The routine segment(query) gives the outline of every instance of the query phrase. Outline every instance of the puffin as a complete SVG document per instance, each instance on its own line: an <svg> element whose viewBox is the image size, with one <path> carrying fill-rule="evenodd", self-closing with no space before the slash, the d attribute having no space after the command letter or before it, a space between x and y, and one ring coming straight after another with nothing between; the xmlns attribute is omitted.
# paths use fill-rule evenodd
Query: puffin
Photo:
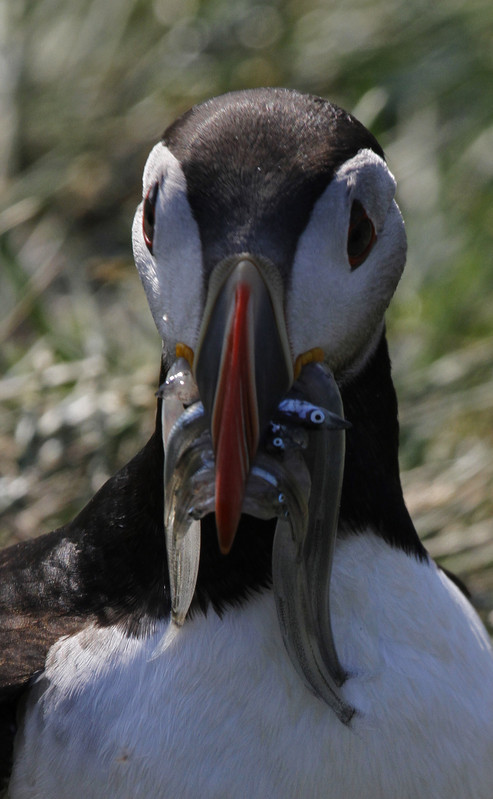
<svg viewBox="0 0 493 799"><path fill-rule="evenodd" d="M268 88L233 92L198 104L173 123L149 154L132 232L135 261L162 344L155 431L141 451L103 486L71 524L0 552L0 764L4 790L10 799L342 799L364 796L368 799L490 799L493 794L493 652L487 633L458 581L437 566L420 541L403 499L398 462L398 411L385 332L385 313L406 261L406 234L395 196L396 185L378 141L356 118L323 98L286 89Z"/></svg>

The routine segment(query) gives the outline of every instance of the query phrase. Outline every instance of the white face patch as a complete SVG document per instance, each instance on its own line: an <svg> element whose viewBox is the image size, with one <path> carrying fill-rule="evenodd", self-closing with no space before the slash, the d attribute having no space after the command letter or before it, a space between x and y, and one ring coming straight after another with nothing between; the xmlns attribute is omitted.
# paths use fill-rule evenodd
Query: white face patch
<svg viewBox="0 0 493 799"><path fill-rule="evenodd" d="M395 290L405 264L406 244L404 224L394 197L395 181L383 160L371 150L363 150L339 168L330 184L315 204L309 221L299 241L293 265L291 280L286 296L286 315L287 327L294 358L315 347L322 347L332 369L336 372L360 359L374 343L376 331L381 329L384 313ZM351 269L347 252L347 242L351 208L354 200L358 200L373 223L376 233L376 240L366 260L355 269Z"/></svg>
<svg viewBox="0 0 493 799"><path fill-rule="evenodd" d="M405 263L406 241L403 221L394 199L395 181L383 160L371 150L361 150L357 155L343 164L314 206L308 223L299 240L285 296L286 325L294 362L299 355L315 347L323 348L330 367L337 373L350 369L367 356L382 328L384 313L399 281ZM183 342L195 350L204 307L203 262L200 234L188 201L185 176L177 159L162 142L151 151L144 171L143 198L158 183L152 255L144 240L142 222L144 201L138 206L133 225L134 257L156 325L167 350L173 359L177 342ZM348 233L352 204L356 199L363 206L376 231L376 240L366 260L354 269L350 267L347 250Z"/></svg>
<svg viewBox="0 0 493 799"><path fill-rule="evenodd" d="M134 257L155 323L168 351L174 357L176 343L181 341L194 349L203 309L202 252L199 231L187 198L185 177L178 161L163 143L159 143L152 149L146 164L143 180L143 202L138 206L134 219L132 234ZM159 187L155 209L155 223L152 255L146 245L143 234L143 208L146 195L157 181Z"/></svg>

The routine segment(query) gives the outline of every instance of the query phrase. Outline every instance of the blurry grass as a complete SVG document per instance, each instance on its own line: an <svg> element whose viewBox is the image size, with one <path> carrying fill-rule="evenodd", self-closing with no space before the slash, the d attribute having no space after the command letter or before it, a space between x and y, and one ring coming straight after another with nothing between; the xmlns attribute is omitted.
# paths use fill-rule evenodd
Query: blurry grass
<svg viewBox="0 0 493 799"><path fill-rule="evenodd" d="M406 220L409 242L408 266L388 319L401 410L404 480L411 511L431 549L466 578L488 613L493 607L492 500L493 315L491 311L493 276L493 7L488 0L451 0L437 5L418 0L351 0L343 5L321 0L263 0L113 0L104 4L88 0L39 0L14 3L0 0L0 369L0 543L36 535L70 519L97 487L140 447L151 431L160 347L131 258L130 228L147 152L169 122L196 101L227 90L260 85L285 85L326 95L353 112L379 136L398 181L398 199Z"/></svg>

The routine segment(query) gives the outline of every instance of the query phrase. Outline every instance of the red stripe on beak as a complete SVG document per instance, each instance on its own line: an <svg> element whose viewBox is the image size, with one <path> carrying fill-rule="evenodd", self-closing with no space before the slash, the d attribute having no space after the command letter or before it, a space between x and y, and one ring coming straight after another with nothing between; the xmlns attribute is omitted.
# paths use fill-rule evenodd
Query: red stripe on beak
<svg viewBox="0 0 493 799"><path fill-rule="evenodd" d="M239 282L235 288L234 307L222 356L211 428L216 460L215 511L220 552L227 555L232 545L241 514L246 480L249 474L251 461L255 455L259 440L259 423L255 382L255 366L253 360L253 338L251 304L251 288L248 284Z"/></svg>

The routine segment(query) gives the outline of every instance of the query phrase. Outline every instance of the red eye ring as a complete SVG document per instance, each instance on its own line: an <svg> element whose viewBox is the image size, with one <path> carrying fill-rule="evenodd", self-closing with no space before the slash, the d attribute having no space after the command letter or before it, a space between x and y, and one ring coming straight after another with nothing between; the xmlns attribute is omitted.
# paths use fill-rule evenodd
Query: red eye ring
<svg viewBox="0 0 493 799"><path fill-rule="evenodd" d="M153 254L153 244L155 220L155 209L159 186L157 180L148 191L144 202L143 211L143 219L142 223L143 227L143 235L145 243L151 254Z"/></svg>
<svg viewBox="0 0 493 799"><path fill-rule="evenodd" d="M347 240L347 253L350 266L352 270L360 266L367 258L377 238L375 229L372 221L368 216L365 209L358 200L354 200L352 205Z"/></svg>

